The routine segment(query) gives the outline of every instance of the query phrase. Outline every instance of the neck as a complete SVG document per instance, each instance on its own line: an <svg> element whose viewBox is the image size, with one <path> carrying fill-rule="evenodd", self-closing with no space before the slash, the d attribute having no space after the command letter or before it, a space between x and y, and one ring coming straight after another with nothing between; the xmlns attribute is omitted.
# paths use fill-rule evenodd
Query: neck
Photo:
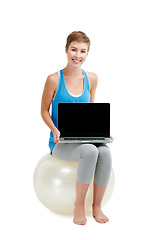
<svg viewBox="0 0 160 240"><path fill-rule="evenodd" d="M82 69L79 67L72 67L69 65L67 65L63 70L64 74L67 75L78 76L82 74Z"/></svg>

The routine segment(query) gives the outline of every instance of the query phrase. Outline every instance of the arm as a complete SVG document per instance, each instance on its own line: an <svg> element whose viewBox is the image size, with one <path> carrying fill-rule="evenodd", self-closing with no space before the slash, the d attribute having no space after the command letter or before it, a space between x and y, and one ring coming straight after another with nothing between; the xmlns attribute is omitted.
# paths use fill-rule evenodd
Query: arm
<svg viewBox="0 0 160 240"><path fill-rule="evenodd" d="M98 76L94 73L89 72L88 74L90 89L90 102L93 103L94 103L94 100L97 86L98 82Z"/></svg>
<svg viewBox="0 0 160 240"><path fill-rule="evenodd" d="M41 114L42 118L49 128L50 128L54 135L54 137L53 141L57 143L57 142L59 139L60 133L58 129L55 126L49 113L49 109L54 96L55 95L58 83L58 78L59 80L57 73L51 75L49 75L46 81L43 92L41 104Z"/></svg>

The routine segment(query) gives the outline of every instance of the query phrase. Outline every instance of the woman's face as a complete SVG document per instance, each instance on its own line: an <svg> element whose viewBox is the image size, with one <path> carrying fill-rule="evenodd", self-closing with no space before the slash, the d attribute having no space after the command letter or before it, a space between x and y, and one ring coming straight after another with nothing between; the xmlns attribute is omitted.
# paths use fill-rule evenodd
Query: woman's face
<svg viewBox="0 0 160 240"><path fill-rule="evenodd" d="M67 50L66 51L67 56L68 60L68 63L74 66L81 66L85 61L88 54L88 47L87 43L83 42L71 42Z"/></svg>

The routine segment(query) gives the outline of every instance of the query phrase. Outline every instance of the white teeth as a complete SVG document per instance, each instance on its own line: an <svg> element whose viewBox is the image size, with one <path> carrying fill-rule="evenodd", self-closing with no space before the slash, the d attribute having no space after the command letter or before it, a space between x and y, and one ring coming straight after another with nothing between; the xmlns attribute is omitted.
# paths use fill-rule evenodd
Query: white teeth
<svg viewBox="0 0 160 240"><path fill-rule="evenodd" d="M80 61L73 59L74 62L79 63Z"/></svg>

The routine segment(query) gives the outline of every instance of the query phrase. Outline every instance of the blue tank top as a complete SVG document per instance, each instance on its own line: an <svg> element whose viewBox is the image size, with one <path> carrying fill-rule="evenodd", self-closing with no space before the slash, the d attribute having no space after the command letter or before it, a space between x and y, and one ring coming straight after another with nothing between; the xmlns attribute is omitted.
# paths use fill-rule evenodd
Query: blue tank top
<svg viewBox="0 0 160 240"><path fill-rule="evenodd" d="M59 84L58 87L56 94L52 102L51 109L51 115L53 122L57 129L58 125L58 103L62 102L66 103L70 102L77 103L86 102L90 102L90 93L89 82L87 74L84 70L82 70L84 75L84 86L83 93L79 96L72 96L68 91L66 87L64 77L63 70L60 70ZM53 133L51 130L50 135L49 142L49 146L51 154L52 154L52 150L56 143L53 140Z"/></svg>

